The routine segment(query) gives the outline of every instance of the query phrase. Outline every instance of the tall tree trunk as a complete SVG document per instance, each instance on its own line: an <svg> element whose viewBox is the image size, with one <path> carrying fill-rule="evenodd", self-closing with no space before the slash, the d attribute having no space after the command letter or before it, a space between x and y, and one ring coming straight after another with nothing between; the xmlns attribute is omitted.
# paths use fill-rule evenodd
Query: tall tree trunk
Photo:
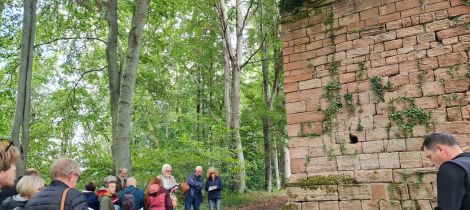
<svg viewBox="0 0 470 210"><path fill-rule="evenodd" d="M129 142L130 134L131 117L133 93L134 93L136 78L141 47L143 29L145 25L148 13L148 9L150 0L135 0L135 10L133 14L131 29L129 33L127 54L126 57L126 61L121 83L120 90L117 125L116 153L120 155L116 155L116 168L127 168L130 170L131 165L130 146Z"/></svg>
<svg viewBox="0 0 470 210"><path fill-rule="evenodd" d="M284 178L286 179L290 177L291 173L290 165L290 161L289 148L288 149L287 144L282 144L284 145L283 148L284 169Z"/></svg>
<svg viewBox="0 0 470 210"><path fill-rule="evenodd" d="M116 164L118 154L116 154L117 134L117 121L120 92L120 73L119 69L117 52L118 44L118 32L117 9L117 0L109 0L104 8L108 8L106 17L108 24L108 38L106 48L106 55L108 66L108 82L110 94L111 120L112 118L112 155L113 161L117 172L119 169Z"/></svg>
<svg viewBox="0 0 470 210"><path fill-rule="evenodd" d="M224 0L219 0L217 3L218 12L221 26L224 50L224 78L224 104L226 111L226 122L229 127L231 120L231 85L232 81L231 74L232 76L231 57L233 52L231 40L232 32L230 28L228 23L227 8Z"/></svg>
<svg viewBox="0 0 470 210"><path fill-rule="evenodd" d="M263 136L264 142L265 164L265 189L270 192L272 191L272 157L271 153L272 149L270 136L270 132L271 120L268 113L263 116ZM268 49L266 37L266 34L264 30L264 24L262 20L260 25L261 39L261 43L262 47L261 51L262 67L261 65L262 70L263 80L263 99L265 103L265 107L264 107L267 112L270 112L271 103L271 99L269 87L269 76L268 63L267 59ZM260 3L261 7L260 11L261 15L261 20L263 17L263 11L264 7L263 6L264 2L262 0Z"/></svg>
<svg viewBox="0 0 470 210"><path fill-rule="evenodd" d="M36 14L37 0L24 0L23 29L20 66L19 73L19 77L17 93L17 98L11 135L11 139L14 143L14 144L20 148L21 158L17 164L17 175L21 175L25 172L27 161L29 148L30 134L29 128L30 124L31 104L31 94L32 72L32 66L34 43L36 20ZM21 143L20 140L20 129L21 131Z"/></svg>

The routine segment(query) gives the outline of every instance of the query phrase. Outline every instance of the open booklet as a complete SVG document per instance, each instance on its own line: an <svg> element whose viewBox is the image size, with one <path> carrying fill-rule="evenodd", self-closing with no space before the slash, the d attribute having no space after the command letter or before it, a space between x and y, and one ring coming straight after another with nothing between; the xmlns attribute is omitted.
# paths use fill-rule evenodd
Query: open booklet
<svg viewBox="0 0 470 210"><path fill-rule="evenodd" d="M210 186L208 189L208 191L212 191L217 189L217 186Z"/></svg>

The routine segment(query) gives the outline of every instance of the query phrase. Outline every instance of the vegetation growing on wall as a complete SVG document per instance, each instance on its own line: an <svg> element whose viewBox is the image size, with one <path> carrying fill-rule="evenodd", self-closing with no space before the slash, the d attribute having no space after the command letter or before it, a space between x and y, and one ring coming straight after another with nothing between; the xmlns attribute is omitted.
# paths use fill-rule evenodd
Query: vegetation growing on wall
<svg viewBox="0 0 470 210"><path fill-rule="evenodd" d="M393 99L388 102L390 111L391 112L390 117L390 121L394 122L398 127L401 132L406 136L412 133L413 127L417 125L424 125L428 129L430 129L432 125L432 121L431 112L430 112L419 107L415 104L415 99L406 97L398 97L400 98Z"/></svg>

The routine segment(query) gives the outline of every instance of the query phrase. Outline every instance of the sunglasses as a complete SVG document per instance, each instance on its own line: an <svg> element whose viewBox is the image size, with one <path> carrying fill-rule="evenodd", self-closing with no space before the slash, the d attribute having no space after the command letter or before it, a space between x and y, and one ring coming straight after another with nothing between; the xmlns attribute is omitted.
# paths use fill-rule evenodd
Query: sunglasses
<svg viewBox="0 0 470 210"><path fill-rule="evenodd" d="M13 141L11 141L8 139L3 139L1 140L2 144L7 145L6 149L5 147L5 151L6 153L13 144Z"/></svg>
<svg viewBox="0 0 470 210"><path fill-rule="evenodd" d="M79 182L81 177L80 176L78 173L73 172L72 174L76 175L77 177L77 182Z"/></svg>

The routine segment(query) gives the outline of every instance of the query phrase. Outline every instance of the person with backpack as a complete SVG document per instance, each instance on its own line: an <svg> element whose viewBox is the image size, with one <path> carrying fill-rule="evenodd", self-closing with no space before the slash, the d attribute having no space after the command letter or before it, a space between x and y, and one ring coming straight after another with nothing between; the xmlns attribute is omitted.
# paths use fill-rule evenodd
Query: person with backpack
<svg viewBox="0 0 470 210"><path fill-rule="evenodd" d="M427 158L431 161L432 165L438 169L437 178L437 205L434 210L452 209L453 210L465 210L470 209L470 153L464 153L457 140L450 133L444 132L435 132L425 137L421 149Z"/></svg>
<svg viewBox="0 0 470 210"><path fill-rule="evenodd" d="M184 204L185 204L184 210L190 210L192 205L194 210L199 210L200 206L200 202L201 204L203 200L202 194L203 184L203 178L202 176L203 170L202 166L198 166L195 168L195 172L191 173L187 180L188 185L189 184L190 188L189 192L186 195Z"/></svg>
<svg viewBox="0 0 470 210"><path fill-rule="evenodd" d="M173 208L172 201L170 197L170 192L163 187L163 181L158 178L154 178L149 181L149 182L146 189L145 194L144 210L172 210Z"/></svg>
<svg viewBox="0 0 470 210"><path fill-rule="evenodd" d="M207 180L205 184L205 189L208 193L208 197L209 207L210 210L221 210L221 204L222 198L221 191L223 190L223 186L222 181L219 176L219 172L213 167L212 167L208 169L207 176Z"/></svg>
<svg viewBox="0 0 470 210"><path fill-rule="evenodd" d="M127 186L124 190L119 193L119 205L121 206L121 210L138 210L144 207L144 191L137 188L137 181L134 177L130 177L132 178L127 179Z"/></svg>
<svg viewBox="0 0 470 210"><path fill-rule="evenodd" d="M29 199L31 199L34 195L40 191L45 188L45 183L43 179L39 177L35 176L23 176L18 182L16 186L16 190L17 190L19 194L12 196L8 197L2 202L0 206L0 210L16 210L23 209Z"/></svg>

